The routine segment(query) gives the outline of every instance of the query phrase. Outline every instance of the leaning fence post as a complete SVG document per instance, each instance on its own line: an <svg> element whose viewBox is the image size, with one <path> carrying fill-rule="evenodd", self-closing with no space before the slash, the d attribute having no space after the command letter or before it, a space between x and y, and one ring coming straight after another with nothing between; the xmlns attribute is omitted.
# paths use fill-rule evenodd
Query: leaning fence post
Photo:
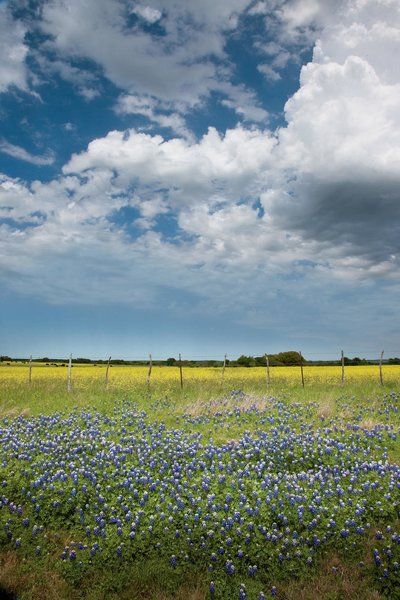
<svg viewBox="0 0 400 600"><path fill-rule="evenodd" d="M183 388L183 380L182 365L181 354L179 354L179 361L180 379L180 386L182 390Z"/></svg>
<svg viewBox="0 0 400 600"><path fill-rule="evenodd" d="M71 392L72 387L71 382L72 361L72 354L70 354L68 365L67 378L67 391L70 392Z"/></svg>
<svg viewBox="0 0 400 600"><path fill-rule="evenodd" d="M301 376L302 384L303 389L305 385L304 382L303 364L303 357L301 351L299 352L300 358Z"/></svg>
<svg viewBox="0 0 400 600"><path fill-rule="evenodd" d="M152 356L153 355L149 354L149 366L147 378L147 385L150 386L150 382L152 369Z"/></svg>
<svg viewBox="0 0 400 600"><path fill-rule="evenodd" d="M344 362L344 353L342 349L341 352L341 383L344 384L345 379Z"/></svg>
<svg viewBox="0 0 400 600"><path fill-rule="evenodd" d="M29 366L29 383L33 382L32 381L32 355L30 355Z"/></svg>
<svg viewBox="0 0 400 600"><path fill-rule="evenodd" d="M382 367L382 363L384 352L385 351L382 351L380 356L379 367L380 379L380 383L383 387L383 376Z"/></svg>
<svg viewBox="0 0 400 600"><path fill-rule="evenodd" d="M107 364L105 378L105 385L107 389L109 382L109 372L111 357L110 355Z"/></svg>
<svg viewBox="0 0 400 600"><path fill-rule="evenodd" d="M224 357L223 366L222 364L221 379L221 383L223 382L224 378L225 370L226 366L227 354L225 354Z"/></svg>
<svg viewBox="0 0 400 600"><path fill-rule="evenodd" d="M266 366L266 374L267 386L271 385L270 384L270 371L269 358L267 354L265 354Z"/></svg>

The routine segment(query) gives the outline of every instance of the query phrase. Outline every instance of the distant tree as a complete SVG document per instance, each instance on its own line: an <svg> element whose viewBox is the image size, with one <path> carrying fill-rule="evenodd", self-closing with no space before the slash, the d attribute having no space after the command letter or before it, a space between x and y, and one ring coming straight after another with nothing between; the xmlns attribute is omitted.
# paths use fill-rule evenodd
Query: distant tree
<svg viewBox="0 0 400 600"><path fill-rule="evenodd" d="M282 352L275 355L277 361L286 366L300 365L301 361L301 356L299 352L295 351L285 351L287 352ZM304 360L303 358L303 362L305 362Z"/></svg>
<svg viewBox="0 0 400 600"><path fill-rule="evenodd" d="M269 360L269 365L272 366L284 366L282 362L276 357L279 355L270 355L268 356Z"/></svg>
<svg viewBox="0 0 400 600"><path fill-rule="evenodd" d="M169 358L165 361L167 366L172 366L176 364L176 359L172 357Z"/></svg>
<svg viewBox="0 0 400 600"><path fill-rule="evenodd" d="M344 360L344 365L352 366L363 365L372 364L364 358L356 357L352 358L344 357L343 362Z"/></svg>
<svg viewBox="0 0 400 600"><path fill-rule="evenodd" d="M387 362L388 364L399 365L400 363L400 358L396 357L392 358L389 358Z"/></svg>
<svg viewBox="0 0 400 600"><path fill-rule="evenodd" d="M7 356L0 356L0 362L8 362L12 361L12 358L11 358Z"/></svg>
<svg viewBox="0 0 400 600"><path fill-rule="evenodd" d="M265 355L263 356L256 356L255 359L256 366L265 366L266 364L266 362Z"/></svg>
<svg viewBox="0 0 400 600"><path fill-rule="evenodd" d="M241 355L237 360L237 364L241 366L250 367L251 367L255 366L256 362L254 358L250 356Z"/></svg>

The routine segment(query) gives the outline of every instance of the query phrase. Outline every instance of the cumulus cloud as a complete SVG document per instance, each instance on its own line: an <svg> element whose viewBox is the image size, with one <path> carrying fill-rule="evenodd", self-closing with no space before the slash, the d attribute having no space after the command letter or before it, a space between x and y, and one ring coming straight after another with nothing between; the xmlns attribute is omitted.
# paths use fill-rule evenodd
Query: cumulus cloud
<svg viewBox="0 0 400 600"><path fill-rule="evenodd" d="M190 295L192 305L205 310L233 310L239 305L243 320L257 324L267 317L263 302L271 302L284 313L299 302L309 307L316 296L329 298L341 288L351 298L355 278L378 303L379 285L399 286L399 244L398 240L400 165L400 78L392 57L398 42L394 29L400 25L398 3L393 0L349 0L336 12L338 3L299 2L275 2L276 23L282 28L275 45L264 49L274 59L282 52L286 38L301 44L316 38L312 61L302 68L299 89L285 105L286 125L272 132L265 126L237 126L222 134L211 128L198 140L182 137L169 138L135 130L113 131L91 142L85 151L73 155L56 181L28 184L4 178L0 214L3 218L0 254L4 282L19 290L36 289L35 281L41 280L40 294L53 301L131 301L156 304L171 289L179 289ZM175 81L161 99L145 86L119 98L120 111L142 114L152 120L181 116L168 109L177 89ZM75 40L72 22L60 29L65 7L57 0L45 15L56 44L70 52L83 52L82 31ZM236 25L230 20L243 3L209 3L211 15L202 12L206 3L193 3L193 10L214 33L216 15L227 29ZM130 35L119 29L118 16L113 32L119 44L131 44ZM121 224L115 216L129 208L133 223ZM262 15L265 3L253 4L253 16ZM162 228L162 218L174 221L168 233ZM150 5L165 14L167 5L159 1ZM71 4L75 20L84 4ZM84 52L94 51L95 40L88 40ZM99 54L105 69L111 68L103 54ZM123 78L129 89L130 66ZM64 275L62 282L55 272L62 267ZM169 22L170 35L180 38ZM53 256L43 269L43 257ZM186 124L176 121L175 130Z"/></svg>
<svg viewBox="0 0 400 600"><path fill-rule="evenodd" d="M380 275L399 276L399 251L395 223L399 220L400 112L400 80L389 67L393 40L390 34L394 24L400 25L400 8L397 2L378 2L387 21L381 21L375 38L369 25L373 11L377 4L367 1L349 4L341 22L325 28L315 48L313 61L302 68L299 91L286 104L286 117L289 125L280 131L279 157L292 171L295 177L285 188L290 192L270 207L279 226L300 232L302 236L329 246L331 254L345 257L341 273L346 271L344 264L349 265L348 274ZM361 27L369 28L371 45L368 53L363 40L360 47L352 39L352 33ZM385 29L390 42L387 47L386 61L375 54ZM346 57L343 52L343 39L348 41Z"/></svg>
<svg viewBox="0 0 400 600"><path fill-rule="evenodd" d="M82 173L92 169L115 169L116 178L120 185L129 186L135 182L142 186L158 186L168 191L169 198L176 205L190 205L199 201L206 202L220 202L223 198L239 200L244 196L249 196L257 190L259 185L258 179L271 161L271 151L276 141L268 131L264 132L237 127L222 136L212 127L199 141L192 143L186 140L177 138L166 140L159 135L153 136L132 130L124 132L112 131L104 138L95 140L89 144L87 151L73 156L70 161L63 169L64 173Z"/></svg>

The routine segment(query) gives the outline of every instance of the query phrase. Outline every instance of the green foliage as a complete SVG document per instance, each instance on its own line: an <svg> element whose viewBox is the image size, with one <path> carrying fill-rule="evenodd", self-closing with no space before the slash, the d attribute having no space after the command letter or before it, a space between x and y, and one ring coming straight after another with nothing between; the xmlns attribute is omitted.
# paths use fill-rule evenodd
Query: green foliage
<svg viewBox="0 0 400 600"><path fill-rule="evenodd" d="M270 366L295 366L301 364L301 356L299 352L295 351L286 351L275 354L269 354L268 358ZM251 356L242 355L236 361L237 365L247 367L262 366L266 366L266 355L253 357ZM303 357L303 364L307 363L306 362Z"/></svg>
<svg viewBox="0 0 400 600"><path fill-rule="evenodd" d="M256 362L254 358L250 356L241 355L236 361L238 365L246 367L252 367L256 365Z"/></svg>
<svg viewBox="0 0 400 600"><path fill-rule="evenodd" d="M355 366L360 365L366 365L371 363L365 359L361 359L360 357L355 357L351 359L347 357L344 357L343 362L345 363L343 364L348 366L353 365Z"/></svg>
<svg viewBox="0 0 400 600"><path fill-rule="evenodd" d="M291 366L300 365L302 360L300 353L296 351L286 351L270 356L270 364L278 366ZM303 358L303 363L307 362Z"/></svg>

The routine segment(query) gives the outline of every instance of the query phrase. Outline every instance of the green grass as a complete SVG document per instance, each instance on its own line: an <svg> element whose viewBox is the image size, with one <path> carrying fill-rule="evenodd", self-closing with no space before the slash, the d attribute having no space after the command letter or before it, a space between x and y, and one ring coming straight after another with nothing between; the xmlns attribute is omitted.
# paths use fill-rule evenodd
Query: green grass
<svg viewBox="0 0 400 600"><path fill-rule="evenodd" d="M124 386L119 387L111 382L107 390L102 382L93 382L89 385L76 383L69 394L65 388L65 382L43 379L32 383L13 381L0 381L0 415L9 419L21 415L28 417L59 412L67 414L76 409L93 409L109 415L126 401L136 403L138 410L144 410L150 421L165 423L167 428L201 433L205 445L211 439L217 444L239 439L246 431L256 433L260 428L260 418L252 411L237 418L232 411L235 405L230 396L231 387L229 383L191 382L180 388L179 383ZM0 554L0 585L15 592L21 600L88 598L92 600L119 599L202 600L208 597L207 573L201 568L174 569L167 565L160 566L158 561L151 557L120 566L107 563L80 575L59 566L52 553L59 545L49 532L49 554L39 557L5 547ZM341 384L312 383L306 386L274 384L267 388L264 380L256 384L243 380L241 388L247 395L248 408L260 402L262 397L276 397L289 406L298 405L299 419L293 423L293 428L300 428L305 424L317 428L357 424L368 430L378 426L400 427L400 413L392 406L397 400L390 401L390 392L399 392L398 383L394 381L382 387L372 381ZM370 600L383 598L385 591L381 581L377 580L371 561L373 540L367 540L351 552L344 555L339 548L331 548L320 556L311 571L300 572L296 578L281 575L278 598L289 600L306 600L318 597L329 600L349 600L355 598ZM400 442L384 436L382 443L387 449L388 459L394 463L400 462ZM246 587L250 598L255 598L260 585L247 578ZM227 583L227 597L237 598L236 587ZM399 598L400 594L390 588L389 598ZM271 425L264 423L263 428L267 432ZM366 567L357 567L361 558ZM53 535L70 535L59 531ZM333 574L332 565L338 570Z"/></svg>

